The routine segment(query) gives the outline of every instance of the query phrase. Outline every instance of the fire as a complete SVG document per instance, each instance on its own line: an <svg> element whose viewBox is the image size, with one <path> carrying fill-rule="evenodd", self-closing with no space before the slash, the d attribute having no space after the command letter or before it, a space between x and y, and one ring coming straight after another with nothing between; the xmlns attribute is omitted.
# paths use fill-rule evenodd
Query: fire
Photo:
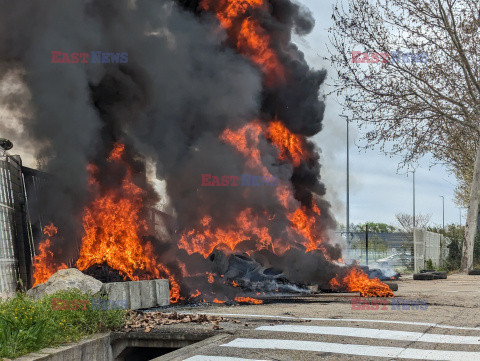
<svg viewBox="0 0 480 361"><path fill-rule="evenodd" d="M280 152L279 159L283 160L290 159L294 166L299 166L302 160L306 158L303 141L300 137L294 134L280 121L274 121L270 123L266 133L267 138L271 140L272 142Z"/></svg>
<svg viewBox="0 0 480 361"><path fill-rule="evenodd" d="M152 244L148 242L142 242L141 237L146 235L147 227L145 220L141 216L144 191L133 182L131 170L122 159L125 149L124 144L116 144L108 159L109 161L124 165L126 169L126 175L120 187L110 189L103 194L98 196L91 204L84 209L83 218L84 234L79 258L76 265L78 269L83 271L96 264L105 264L118 271L125 279L136 280L154 278L168 277L171 285L171 296L172 302L177 302L179 298L179 286L168 269L157 262ZM93 180L89 183L95 185L98 181L96 171L90 174ZM91 170L96 168L90 167Z"/></svg>
<svg viewBox="0 0 480 361"><path fill-rule="evenodd" d="M190 298L196 298L200 296L201 294L201 293L197 288L196 292L190 295Z"/></svg>
<svg viewBox="0 0 480 361"><path fill-rule="evenodd" d="M244 209L230 225L222 227L214 227L212 217L206 215L200 222L197 228L183 232L178 246L184 249L190 254L198 252L207 258L218 245L226 245L230 250L234 250L237 244L244 240L254 238L258 239L257 250L270 247L277 251L286 251L288 247L272 239L269 233L268 222L261 221L259 217L263 217L270 221L275 220L275 215L255 214L254 209ZM301 159L305 159L309 156L304 149L304 141L291 132L279 121L271 122L268 129L257 120L255 120L237 130L226 129L219 138L230 145L246 158L247 166L260 172L265 176L272 176L262 162L259 147L260 137L269 138L279 151L279 159L289 160L296 166L300 165ZM288 231L292 239L297 237L290 230L303 237L307 252L320 248L327 257L327 252L322 244L322 240L317 230L321 213L314 201L311 211L305 207L299 207L294 198L291 186L281 182L276 189L276 197L287 213L286 215L291 227Z"/></svg>
<svg viewBox="0 0 480 361"><path fill-rule="evenodd" d="M33 272L34 282L33 286L46 282L54 273L61 269L67 269L68 267L63 263L60 265L56 265L53 252L50 250L51 244L51 238L55 236L58 232L58 228L52 223L44 227L43 232L48 238L44 241L39 244L39 253L34 257Z"/></svg>
<svg viewBox="0 0 480 361"><path fill-rule="evenodd" d="M296 232L303 236L308 242L306 245L307 249L307 252L317 249L321 241L319 237L315 234L315 227L316 219L312 216L308 216L305 208L299 208L294 212L289 214L288 218Z"/></svg>
<svg viewBox="0 0 480 361"><path fill-rule="evenodd" d="M207 216L202 220L201 224L198 228L183 233L179 242L179 248L183 248L190 254L197 252L201 254L206 258L210 255L215 248L220 245L225 245L232 251L235 249L236 245L245 240L254 237L258 238L258 249L264 248L271 244L272 240L267 227L260 224L260 217L256 217L252 209L246 209L240 213L234 222L229 226L224 228L216 227L212 224L212 218Z"/></svg>
<svg viewBox="0 0 480 361"><path fill-rule="evenodd" d="M391 289L377 278L369 279L367 274L358 268L352 268L344 278L340 280L338 276L330 281L330 286L334 289L344 288L350 292L359 292L361 297L394 297L394 294Z"/></svg>
<svg viewBox="0 0 480 361"><path fill-rule="evenodd" d="M208 272L207 271L208 281L210 284L214 283L214 275L212 273Z"/></svg>
<svg viewBox="0 0 480 361"><path fill-rule="evenodd" d="M216 298L211 302L219 304L223 304L226 302L224 301L219 300Z"/></svg>
<svg viewBox="0 0 480 361"><path fill-rule="evenodd" d="M267 85L271 85L280 80L284 80L285 72L272 46L270 38L259 22L251 16L263 11L269 11L268 0L201 0L201 7L205 10L214 12L230 38L235 44L238 51L256 63L267 79ZM246 166L261 172L265 176L271 175L263 164L259 147L261 138L268 140L279 150L279 160L289 161L296 167L300 166L302 160L308 160L310 154L305 148L305 138L292 133L280 120L276 119L269 122L268 126L263 125L259 120L254 120L238 130L226 129L219 138L229 144L247 159ZM260 244L258 250L271 243L273 249L285 250L289 247L274 245L277 241L271 239L267 228L258 225L257 217L266 215L254 214L252 210L244 210L230 226L217 229L205 225L205 222L199 227L183 234L180 247L186 249L189 253L200 252L206 257L220 244L225 243L232 251L238 243L245 239L250 239L252 234L258 236ZM318 249L327 254L317 230L321 213L317 205L313 203L311 212L304 207L295 206L295 202L292 188L282 183L276 189L277 199L286 211L286 217L290 222L290 228L286 232L294 238L294 233L303 237L307 252ZM243 221L245 213L249 213L249 220ZM276 217L267 215L270 221Z"/></svg>
<svg viewBox="0 0 480 361"><path fill-rule="evenodd" d="M271 175L262 164L260 151L258 148L260 136L263 134L263 127L256 119L241 128L235 131L228 129L225 130L219 138L231 146L248 159L246 164L253 169L261 169L264 175Z"/></svg>
<svg viewBox="0 0 480 361"><path fill-rule="evenodd" d="M268 10L268 2L265 0L202 0L200 4L202 8L208 11L214 11L222 26L227 32L230 38L236 43L236 47L239 52L250 59L261 68L267 79L267 84L272 84L285 78L285 71L277 55L271 46L272 41L270 37L258 21L250 17L249 13L260 10Z"/></svg>
<svg viewBox="0 0 480 361"><path fill-rule="evenodd" d="M258 305L259 304L263 304L263 301L261 300L256 299L248 297L236 297L235 300L236 301L240 303L246 303Z"/></svg>
<svg viewBox="0 0 480 361"><path fill-rule="evenodd" d="M110 155L108 159L111 161L113 161L120 162L124 153L125 149L125 144L115 143Z"/></svg>

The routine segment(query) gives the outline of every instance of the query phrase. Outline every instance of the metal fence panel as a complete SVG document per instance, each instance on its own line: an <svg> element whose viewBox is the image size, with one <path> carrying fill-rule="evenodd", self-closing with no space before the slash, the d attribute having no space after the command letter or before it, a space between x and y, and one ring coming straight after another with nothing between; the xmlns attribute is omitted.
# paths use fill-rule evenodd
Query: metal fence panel
<svg viewBox="0 0 480 361"><path fill-rule="evenodd" d="M7 295L15 292L18 273L17 269L18 265L15 255L15 222L14 218L15 214L14 206L13 187L10 170L10 166L7 158L0 155L0 295Z"/></svg>
<svg viewBox="0 0 480 361"><path fill-rule="evenodd" d="M443 267L448 256L448 247L451 241L448 237L444 237L443 235L421 229L415 229L414 234L414 269L416 273L422 269L426 268L427 262L431 261L434 267Z"/></svg>
<svg viewBox="0 0 480 361"><path fill-rule="evenodd" d="M400 232L388 233L382 233L368 232L369 243L368 252L368 265L375 267L413 269L413 259L414 249L413 234ZM366 248L366 232L350 232L350 241L346 251L345 258L352 260L356 260L360 265L367 265ZM336 232L337 242L346 243L346 232Z"/></svg>

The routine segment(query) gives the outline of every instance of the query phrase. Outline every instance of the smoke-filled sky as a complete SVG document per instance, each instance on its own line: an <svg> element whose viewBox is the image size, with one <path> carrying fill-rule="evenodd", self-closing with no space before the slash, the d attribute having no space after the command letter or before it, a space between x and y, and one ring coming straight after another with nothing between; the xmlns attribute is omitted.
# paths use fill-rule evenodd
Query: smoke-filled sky
<svg viewBox="0 0 480 361"><path fill-rule="evenodd" d="M351 222L355 223L369 221L394 223L395 213L401 212L410 213L412 206L412 185L411 178L397 173L397 160L391 159L383 155L378 151L359 152L354 143L359 136L352 124L351 159ZM345 223L345 182L346 152L345 143L346 139L345 122L339 115L342 111L335 98L328 98L323 131L314 139L323 151L322 176L328 187L327 196L333 204L336 217L341 223ZM437 166L429 170L429 162L426 160L421 163L417 173L417 213L432 213L432 221L439 225L442 221L442 204L441 195L445 196L445 207L446 223L459 223L459 209L453 203L454 179L443 167ZM326 47L328 40L327 28L332 25L331 16L333 1L297 0L309 8L313 13L316 23L314 31L305 38L296 37L295 41L305 54L308 61L314 68L331 70L331 66L321 59L327 55ZM29 144L20 144L18 140L12 153L20 153L28 166L35 167L36 163L31 154L33 147ZM15 132L15 114L0 109L0 120L3 130L9 127L9 136ZM0 87L0 95L14 91L15 82L4 82ZM328 77L335 73L330 71ZM27 92L24 99L29 98ZM23 104L18 104L20 109Z"/></svg>
<svg viewBox="0 0 480 361"><path fill-rule="evenodd" d="M354 223L370 221L395 224L395 213L412 213L412 175L406 176L404 171L397 172L398 159L392 159L376 150L364 152L357 147L359 136L358 131L351 125L352 132L350 169L351 175L350 204L350 220ZM338 116L342 113L342 108L333 96L326 101L326 114L324 122L324 130L315 138L316 142L323 150L322 175L327 187L327 195L331 197L337 196L337 199L331 198L337 220L345 224L346 174L346 121ZM445 196L445 223L460 223L460 210L453 202L456 179L442 166L431 167L428 158L420 162L416 177L416 213L431 214L433 224L442 225L442 200L440 196ZM297 0L312 10L316 23L313 32L303 39L297 37L295 41L304 53L311 66L315 68L326 68L328 72L327 83L333 83L329 78L335 74L330 65L321 58L327 56L328 28L333 25L332 16L332 6L337 0ZM462 224L465 224L465 211L462 210Z"/></svg>

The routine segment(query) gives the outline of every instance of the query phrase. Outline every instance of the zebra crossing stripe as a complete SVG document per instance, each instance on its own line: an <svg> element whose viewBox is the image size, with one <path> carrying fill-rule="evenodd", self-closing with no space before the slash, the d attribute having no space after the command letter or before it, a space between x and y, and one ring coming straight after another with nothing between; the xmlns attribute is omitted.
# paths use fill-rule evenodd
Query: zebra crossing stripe
<svg viewBox="0 0 480 361"><path fill-rule="evenodd" d="M404 341L411 341L444 344L453 344L480 345L480 337L476 336L460 336L456 335L428 334L419 332L399 331L381 329L341 327L308 326L292 325L276 325L272 326L262 326L255 329L261 331L267 331L293 333L300 333L326 335L330 335L365 338Z"/></svg>
<svg viewBox="0 0 480 361"><path fill-rule="evenodd" d="M250 318L267 319L290 320L322 321L339 322L359 322L372 323L395 324L418 326L423 326L439 328L446 329L465 330L469 330L480 331L480 327L467 327L453 326L434 323L419 322L401 321L386 320L364 319L344 319L322 318L302 317L282 316L266 315L244 314L215 313L214 313L201 313L206 315L239 318ZM183 312L180 314L196 314L199 312Z"/></svg>
<svg viewBox="0 0 480 361"><path fill-rule="evenodd" d="M256 360L240 358L229 357L217 356L208 356L198 355L189 358L183 361L267 361L265 360Z"/></svg>
<svg viewBox="0 0 480 361"><path fill-rule="evenodd" d="M473 361L480 360L480 352L455 351L419 349L396 347L362 345L333 343L277 339L256 339L238 338L228 343L221 345L223 347L227 347L245 349L260 349L283 350L309 351L372 357L390 357L404 359L431 360L458 361Z"/></svg>

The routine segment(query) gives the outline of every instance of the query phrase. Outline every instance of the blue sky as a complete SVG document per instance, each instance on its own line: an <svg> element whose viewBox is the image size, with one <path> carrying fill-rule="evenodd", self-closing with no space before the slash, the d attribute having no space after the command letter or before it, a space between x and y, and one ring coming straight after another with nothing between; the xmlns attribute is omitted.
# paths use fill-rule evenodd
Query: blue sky
<svg viewBox="0 0 480 361"><path fill-rule="evenodd" d="M360 134L355 125L351 124L350 161L350 220L354 223L370 221L395 224L395 213L412 213L412 174L405 175L405 170L397 171L400 158L390 158L377 149L368 151L360 150L357 146ZM314 140L322 150L322 176L328 190L328 198L333 206L333 211L338 221L345 224L346 174L346 121L338 116L343 112L337 100L333 96L327 99L327 107L324 122L324 129ZM445 223L460 223L460 211L454 202L454 194L456 179L441 165L431 167L430 159L422 159L416 174L416 213L431 214L433 224L442 225L442 200L441 196L445 196ZM329 63L321 58L327 56L328 28L333 25L331 18L333 0L297 0L311 10L316 21L315 30L305 38L294 37L296 43L305 54L310 66L319 69L327 69L328 73L327 83L333 83L331 77L335 74ZM465 224L465 211L462 210L462 224ZM327 86L322 90L327 94L331 89Z"/></svg>

